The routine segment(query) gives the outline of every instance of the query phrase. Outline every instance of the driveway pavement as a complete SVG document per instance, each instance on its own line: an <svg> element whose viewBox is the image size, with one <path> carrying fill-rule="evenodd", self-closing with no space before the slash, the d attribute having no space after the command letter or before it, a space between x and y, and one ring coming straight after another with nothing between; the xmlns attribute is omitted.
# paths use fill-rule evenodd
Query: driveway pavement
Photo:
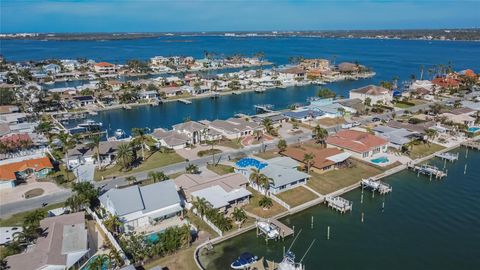
<svg viewBox="0 0 480 270"><path fill-rule="evenodd" d="M95 164L82 164L73 169L73 173L75 174L77 181L78 182L90 182L94 181Z"/></svg>

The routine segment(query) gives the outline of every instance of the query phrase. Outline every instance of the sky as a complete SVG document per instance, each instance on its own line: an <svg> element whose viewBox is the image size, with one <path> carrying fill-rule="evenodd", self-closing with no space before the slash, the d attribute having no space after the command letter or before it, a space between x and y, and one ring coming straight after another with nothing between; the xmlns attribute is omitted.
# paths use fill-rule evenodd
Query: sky
<svg viewBox="0 0 480 270"><path fill-rule="evenodd" d="M25 32L178 32L201 31L256 31L323 30L391 29L461 28L480 27L480 0L307 0L159 0L79 0L75 1L59 0L0 0L0 33Z"/></svg>

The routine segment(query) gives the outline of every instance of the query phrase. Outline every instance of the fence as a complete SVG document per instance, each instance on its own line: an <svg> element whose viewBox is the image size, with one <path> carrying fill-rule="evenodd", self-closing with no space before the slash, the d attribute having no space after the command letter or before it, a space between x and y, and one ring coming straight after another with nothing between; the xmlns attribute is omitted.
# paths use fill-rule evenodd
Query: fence
<svg viewBox="0 0 480 270"><path fill-rule="evenodd" d="M274 195L272 194L270 194L270 196L274 201L278 203L282 206L286 208L288 210L290 210L291 206L286 203Z"/></svg>
<svg viewBox="0 0 480 270"><path fill-rule="evenodd" d="M192 212L199 217L209 226L215 231L218 235L223 236L223 232L214 224L204 215L202 216L199 215L196 209L193 209Z"/></svg>

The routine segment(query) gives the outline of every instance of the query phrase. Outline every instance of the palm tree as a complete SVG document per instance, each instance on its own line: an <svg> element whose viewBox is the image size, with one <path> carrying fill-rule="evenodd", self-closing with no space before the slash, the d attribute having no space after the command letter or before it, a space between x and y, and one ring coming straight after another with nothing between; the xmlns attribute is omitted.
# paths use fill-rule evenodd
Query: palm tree
<svg viewBox="0 0 480 270"><path fill-rule="evenodd" d="M85 196L74 194L66 200L65 205L67 207L73 212L78 212L83 209L88 205L89 201Z"/></svg>
<svg viewBox="0 0 480 270"><path fill-rule="evenodd" d="M425 132L428 139L429 140L434 140L435 138L438 134L437 130L433 129L426 129Z"/></svg>
<svg viewBox="0 0 480 270"><path fill-rule="evenodd" d="M215 154L214 147L216 145L216 141L212 140L208 140L207 143L207 144L211 146L212 161L212 165L215 166L216 166L215 158Z"/></svg>
<svg viewBox="0 0 480 270"><path fill-rule="evenodd" d="M148 173L149 177L153 180L153 183L164 181L168 179L170 179L163 173L165 172L155 172L153 171Z"/></svg>
<svg viewBox="0 0 480 270"><path fill-rule="evenodd" d="M120 165L122 169L127 169L130 165L133 159L133 152L131 147L130 144L125 143L119 145L117 151L117 161Z"/></svg>
<svg viewBox="0 0 480 270"><path fill-rule="evenodd" d="M89 148L96 149L96 153L97 157L98 167L101 168L100 152L99 148L101 140L101 137L99 135L95 135L92 139L90 143L89 144Z"/></svg>
<svg viewBox="0 0 480 270"><path fill-rule="evenodd" d="M323 128L318 125L313 129L313 135L317 143L325 144L325 141L328 136L328 132L327 130Z"/></svg>
<svg viewBox="0 0 480 270"><path fill-rule="evenodd" d="M262 137L263 135L263 132L260 130L255 130L254 132L254 136L258 142Z"/></svg>
<svg viewBox="0 0 480 270"><path fill-rule="evenodd" d="M261 200L259 202L259 206L263 208L264 209L268 209L272 207L273 206L273 202L272 199L266 196L263 196Z"/></svg>
<svg viewBox="0 0 480 270"><path fill-rule="evenodd" d="M26 226L37 226L37 228L40 224L40 221L46 217L47 215L47 214L44 210L38 209L34 211L25 216L23 223Z"/></svg>
<svg viewBox="0 0 480 270"><path fill-rule="evenodd" d="M108 264L109 260L108 255L104 254L100 255L98 255L91 261L89 265L89 269L96 270L101 270L105 268L106 265L108 269Z"/></svg>
<svg viewBox="0 0 480 270"><path fill-rule="evenodd" d="M68 150L74 147L76 143L74 139L69 133L65 133L64 131L61 131L58 136L58 137L62 144L62 150L66 160L67 180L70 181L68 172L70 168L69 169L68 162L69 158L68 154Z"/></svg>
<svg viewBox="0 0 480 270"><path fill-rule="evenodd" d="M312 153L308 153L304 154L303 162L304 162L307 168L307 173L311 172L310 171L310 169L313 163L313 161L315 157L316 156Z"/></svg>
<svg viewBox="0 0 480 270"><path fill-rule="evenodd" d="M196 209L198 214L202 217L211 206L210 204L205 198L201 197L196 197L194 201L192 203L193 207Z"/></svg>
<svg viewBox="0 0 480 270"><path fill-rule="evenodd" d="M188 164L185 169L187 173L193 174L197 174L199 173L199 169L197 165L193 164Z"/></svg>
<svg viewBox="0 0 480 270"><path fill-rule="evenodd" d="M119 233L119 229L123 224L117 215L113 215L109 214L108 218L103 221L104 224L107 229L111 232L115 234Z"/></svg>
<svg viewBox="0 0 480 270"><path fill-rule="evenodd" d="M236 222L240 224L245 220L247 219L247 216L244 210L245 209L235 207L233 212L232 215L232 216Z"/></svg>
<svg viewBox="0 0 480 270"><path fill-rule="evenodd" d="M259 180L259 184L264 190L266 196L268 192L273 181L272 179L262 174Z"/></svg>
<svg viewBox="0 0 480 270"><path fill-rule="evenodd" d="M128 182L129 186L130 185L134 184L137 180L135 176L129 176L124 179Z"/></svg>
<svg viewBox="0 0 480 270"><path fill-rule="evenodd" d="M371 99L372 98L368 97L366 99L365 97L364 104L366 106L371 106Z"/></svg>
<svg viewBox="0 0 480 270"><path fill-rule="evenodd" d="M213 91L217 91L217 90L219 86L220 85L218 81L215 80L212 84L212 87Z"/></svg>
<svg viewBox="0 0 480 270"><path fill-rule="evenodd" d="M264 126L267 133L271 135L272 135L273 129L274 129L273 127L272 120L269 118L264 118L262 122L263 126Z"/></svg>
<svg viewBox="0 0 480 270"><path fill-rule="evenodd" d="M144 128L133 128L132 131L133 137L134 135L134 141L139 144L140 144L142 152L142 160L145 160L145 154L144 150L145 144L148 140L148 136L146 135L146 131L148 131Z"/></svg>
<svg viewBox="0 0 480 270"><path fill-rule="evenodd" d="M279 141L277 145L277 149L278 148L280 153L285 151L287 147L287 143L286 140L283 139L279 140Z"/></svg>

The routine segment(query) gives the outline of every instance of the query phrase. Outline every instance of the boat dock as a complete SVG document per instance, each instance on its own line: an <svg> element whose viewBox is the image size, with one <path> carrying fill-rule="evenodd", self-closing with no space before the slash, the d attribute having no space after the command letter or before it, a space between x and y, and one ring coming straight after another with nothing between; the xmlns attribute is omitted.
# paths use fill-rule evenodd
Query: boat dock
<svg viewBox="0 0 480 270"><path fill-rule="evenodd" d="M267 113L269 112L273 112L273 108L274 106L270 104L257 104L259 105L254 105L254 109L255 108L257 112L263 112Z"/></svg>
<svg viewBox="0 0 480 270"><path fill-rule="evenodd" d="M466 147L468 148L477 149L475 150L480 150L480 142L478 141L465 141L467 142L463 142L461 145Z"/></svg>
<svg viewBox="0 0 480 270"><path fill-rule="evenodd" d="M281 238L282 239L289 236L294 234L294 229L291 228L276 219L258 219L256 223L257 233L257 237L260 235L264 235L266 240L267 241L273 238L269 238L268 234L258 227L258 222L264 222L269 224L270 226L278 231L278 236L274 239L276 240Z"/></svg>
<svg viewBox="0 0 480 270"><path fill-rule="evenodd" d="M435 154L435 156L443 160L447 160L451 162L458 160L459 156L459 153L454 154L449 152L444 152L446 153L439 153Z"/></svg>
<svg viewBox="0 0 480 270"><path fill-rule="evenodd" d="M430 165L422 165L420 166L416 165L412 165L410 164L406 166L410 169L411 169L419 174L423 174L432 177L434 176L436 179L440 179L447 176L447 173L442 171L438 167Z"/></svg>
<svg viewBox="0 0 480 270"><path fill-rule="evenodd" d="M186 104L191 104L193 103L189 100L183 99L178 99L179 102Z"/></svg>
<svg viewBox="0 0 480 270"><path fill-rule="evenodd" d="M345 199L339 196L334 197L330 196L327 196L325 199L325 203L330 207L335 210L338 211L343 214L344 213L352 210L353 204L352 202Z"/></svg>
<svg viewBox="0 0 480 270"><path fill-rule="evenodd" d="M372 190L372 192L378 191L377 192L382 195L392 192L392 188L390 185L379 180L374 180L370 178L368 179L362 179L361 184L362 189L364 188L368 188Z"/></svg>

